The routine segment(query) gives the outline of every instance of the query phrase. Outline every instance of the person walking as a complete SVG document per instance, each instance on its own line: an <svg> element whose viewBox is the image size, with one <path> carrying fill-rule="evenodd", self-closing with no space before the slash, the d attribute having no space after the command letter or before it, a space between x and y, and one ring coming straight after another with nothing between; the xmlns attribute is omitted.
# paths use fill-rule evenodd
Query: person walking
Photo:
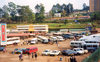
<svg viewBox="0 0 100 62"><path fill-rule="evenodd" d="M27 54L30 59L30 53L27 53Z"/></svg>
<svg viewBox="0 0 100 62"><path fill-rule="evenodd" d="M19 60L22 61L23 61L23 57L22 59L23 55L21 53L19 56Z"/></svg>
<svg viewBox="0 0 100 62"><path fill-rule="evenodd" d="M37 60L37 53L35 53L35 57Z"/></svg>
<svg viewBox="0 0 100 62"><path fill-rule="evenodd" d="M73 62L73 56L70 57L70 62Z"/></svg>
<svg viewBox="0 0 100 62"><path fill-rule="evenodd" d="M77 62L75 56L73 58L73 62Z"/></svg>
<svg viewBox="0 0 100 62"><path fill-rule="evenodd" d="M32 54L32 59L34 56L32 52Z"/></svg>
<svg viewBox="0 0 100 62"><path fill-rule="evenodd" d="M57 39L56 41L55 41L57 45L58 43Z"/></svg>

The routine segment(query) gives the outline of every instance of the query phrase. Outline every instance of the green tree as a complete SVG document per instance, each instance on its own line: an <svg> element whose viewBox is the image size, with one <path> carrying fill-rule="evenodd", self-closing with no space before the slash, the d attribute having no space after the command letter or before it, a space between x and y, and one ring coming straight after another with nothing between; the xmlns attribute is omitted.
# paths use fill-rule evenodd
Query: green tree
<svg viewBox="0 0 100 62"><path fill-rule="evenodd" d="M35 16L31 9L30 10L29 6L20 6L20 9L18 9L18 15L19 13L20 22L22 19L22 21L27 23L27 22L31 23L35 21Z"/></svg>
<svg viewBox="0 0 100 62"><path fill-rule="evenodd" d="M67 25L65 24L69 21L68 20L64 20L64 24Z"/></svg>
<svg viewBox="0 0 100 62"><path fill-rule="evenodd" d="M1 19L4 14L2 8L0 8L0 17Z"/></svg>
<svg viewBox="0 0 100 62"><path fill-rule="evenodd" d="M64 9L61 13L61 16L64 17L66 16L66 11Z"/></svg>
<svg viewBox="0 0 100 62"><path fill-rule="evenodd" d="M36 5L35 8L37 13L35 14L36 20L36 22L43 22L45 17L44 14L45 12L43 4L39 4L41 5Z"/></svg>
<svg viewBox="0 0 100 62"><path fill-rule="evenodd" d="M8 5L9 12L11 16L11 18L14 22L15 20L15 19L17 12L17 7L15 3L11 2L9 2Z"/></svg>
<svg viewBox="0 0 100 62"><path fill-rule="evenodd" d="M93 13L90 14L92 20L100 20L100 12L95 12Z"/></svg>
<svg viewBox="0 0 100 62"><path fill-rule="evenodd" d="M88 11L89 10L89 6L85 5L87 4L85 2L83 5L83 10Z"/></svg>
<svg viewBox="0 0 100 62"><path fill-rule="evenodd" d="M70 3L69 3L66 8L67 13L68 15L73 12L73 5Z"/></svg>
<svg viewBox="0 0 100 62"><path fill-rule="evenodd" d="M55 4L57 5L53 5L52 10L53 13L61 13L62 9L61 5L59 4Z"/></svg>
<svg viewBox="0 0 100 62"><path fill-rule="evenodd" d="M9 11L9 9L5 4L2 8L2 10L4 14L3 13L3 18L10 20L9 19L9 13L8 15Z"/></svg>

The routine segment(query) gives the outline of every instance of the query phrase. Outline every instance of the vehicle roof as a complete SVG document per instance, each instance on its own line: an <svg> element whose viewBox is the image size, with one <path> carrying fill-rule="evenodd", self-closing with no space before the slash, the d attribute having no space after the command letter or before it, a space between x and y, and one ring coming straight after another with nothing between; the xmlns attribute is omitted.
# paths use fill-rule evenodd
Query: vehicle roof
<svg viewBox="0 0 100 62"><path fill-rule="evenodd" d="M86 45L99 45L99 43L86 43Z"/></svg>
<svg viewBox="0 0 100 62"><path fill-rule="evenodd" d="M100 37L98 36L84 36L78 40L82 40L83 39L85 41L95 41L99 42L100 41Z"/></svg>
<svg viewBox="0 0 100 62"><path fill-rule="evenodd" d="M47 50L51 50L49 49L44 49Z"/></svg>
<svg viewBox="0 0 100 62"><path fill-rule="evenodd" d="M83 41L71 41L71 43L86 43Z"/></svg>
<svg viewBox="0 0 100 62"><path fill-rule="evenodd" d="M69 52L74 51L72 50L64 50L62 51Z"/></svg>
<svg viewBox="0 0 100 62"><path fill-rule="evenodd" d="M37 38L32 38L34 39L30 39L33 40L37 40Z"/></svg>
<svg viewBox="0 0 100 62"><path fill-rule="evenodd" d="M84 49L82 48L72 48L75 49Z"/></svg>
<svg viewBox="0 0 100 62"><path fill-rule="evenodd" d="M4 47L0 47L1 48L6 48Z"/></svg>
<svg viewBox="0 0 100 62"><path fill-rule="evenodd" d="M36 48L38 47L33 47L35 46L27 48L28 49Z"/></svg>

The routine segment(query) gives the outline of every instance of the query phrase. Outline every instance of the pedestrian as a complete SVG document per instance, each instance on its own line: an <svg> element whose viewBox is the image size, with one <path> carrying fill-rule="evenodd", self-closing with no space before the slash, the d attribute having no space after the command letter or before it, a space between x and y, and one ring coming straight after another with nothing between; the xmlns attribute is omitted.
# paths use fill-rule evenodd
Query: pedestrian
<svg viewBox="0 0 100 62"><path fill-rule="evenodd" d="M62 59L64 58L60 57L60 61L64 60Z"/></svg>
<svg viewBox="0 0 100 62"><path fill-rule="evenodd" d="M35 53L35 57L37 60L37 53Z"/></svg>
<svg viewBox="0 0 100 62"><path fill-rule="evenodd" d="M55 41L57 45L58 43L57 39L56 41Z"/></svg>
<svg viewBox="0 0 100 62"><path fill-rule="evenodd" d="M73 56L70 57L70 62L73 62Z"/></svg>
<svg viewBox="0 0 100 62"><path fill-rule="evenodd" d="M6 51L6 46L3 50L4 54Z"/></svg>
<svg viewBox="0 0 100 62"><path fill-rule="evenodd" d="M32 59L34 56L32 52L32 54Z"/></svg>
<svg viewBox="0 0 100 62"><path fill-rule="evenodd" d="M27 54L30 59L30 53L28 52Z"/></svg>
<svg viewBox="0 0 100 62"><path fill-rule="evenodd" d="M22 61L23 61L23 57L22 59L23 55L21 53L19 56L19 60Z"/></svg>
<svg viewBox="0 0 100 62"><path fill-rule="evenodd" d="M73 62L77 62L75 56L73 58Z"/></svg>

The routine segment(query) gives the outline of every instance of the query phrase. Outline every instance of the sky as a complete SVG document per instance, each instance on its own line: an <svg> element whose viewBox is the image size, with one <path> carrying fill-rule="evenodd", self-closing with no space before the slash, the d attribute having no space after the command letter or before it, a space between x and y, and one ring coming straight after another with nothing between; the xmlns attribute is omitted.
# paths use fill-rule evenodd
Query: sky
<svg viewBox="0 0 100 62"><path fill-rule="evenodd" d="M83 3L87 3L85 4L89 6L89 0L0 0L0 7L4 6L2 5L7 5L9 3L7 2L12 2L16 4L17 5L22 5L20 6L26 5L24 6L28 5L33 11L34 12L35 12L35 8L34 7L38 4L42 3L43 4L45 8L45 12L49 12L54 4L55 4L59 3L60 5L65 4L72 3L75 10L76 9L82 9L83 7L82 8Z"/></svg>

